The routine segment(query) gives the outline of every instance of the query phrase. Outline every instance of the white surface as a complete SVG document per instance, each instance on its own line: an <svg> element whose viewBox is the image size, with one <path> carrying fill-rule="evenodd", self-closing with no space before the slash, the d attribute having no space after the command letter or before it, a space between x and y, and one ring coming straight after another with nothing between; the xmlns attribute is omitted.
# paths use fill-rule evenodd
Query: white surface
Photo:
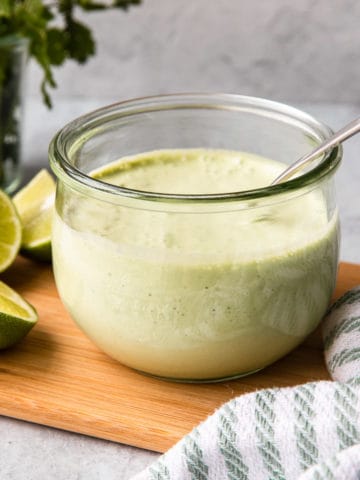
<svg viewBox="0 0 360 480"><path fill-rule="evenodd" d="M0 451L0 478L8 480L82 480L117 479L126 480L156 458L157 454L113 443L6 418L0 418L0 430L2 445ZM37 99L29 99L25 127L25 164L28 169L47 165L47 147L50 139L58 128L71 119L96 107L110 102L103 98L98 100L73 99L59 102L52 112L47 112ZM356 137L345 144L344 161L337 175L338 195L342 220L342 240L341 259L360 263L359 241L360 237L360 138ZM336 129L360 113L360 106L308 104L299 106Z"/></svg>
<svg viewBox="0 0 360 480"><path fill-rule="evenodd" d="M141 470L154 459L158 456L157 454L118 444L15 420L7 418L0 418L1 449L0 456L0 480L126 480Z"/></svg>

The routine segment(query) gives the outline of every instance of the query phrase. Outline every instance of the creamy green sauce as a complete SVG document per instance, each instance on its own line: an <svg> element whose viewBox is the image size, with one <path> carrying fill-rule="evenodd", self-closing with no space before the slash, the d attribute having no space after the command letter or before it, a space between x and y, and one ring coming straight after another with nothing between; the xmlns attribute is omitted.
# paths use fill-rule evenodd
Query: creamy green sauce
<svg viewBox="0 0 360 480"><path fill-rule="evenodd" d="M284 355L302 341L304 337L316 327L325 311L335 282L338 243L336 214L329 218L322 192L318 189L303 195L271 202L258 201L244 208L225 205L220 209L185 211L150 209L148 202L122 205L108 204L73 193L59 192L53 230L54 268L60 295L76 322L105 352L127 365L152 374L173 378L196 379L210 379L243 374L263 367ZM198 149L157 151L122 159L93 173L100 180L129 188L154 192L191 194L232 192L267 186L285 166L277 162L246 153Z"/></svg>
<svg viewBox="0 0 360 480"><path fill-rule="evenodd" d="M209 194L231 192L237 192L260 187L270 184L276 174L281 172L284 168L284 164L266 159L260 160L258 156L246 153L216 150L194 149L190 150L160 150L122 159L106 167L93 172L94 176L107 182L128 188L153 192L184 194Z"/></svg>

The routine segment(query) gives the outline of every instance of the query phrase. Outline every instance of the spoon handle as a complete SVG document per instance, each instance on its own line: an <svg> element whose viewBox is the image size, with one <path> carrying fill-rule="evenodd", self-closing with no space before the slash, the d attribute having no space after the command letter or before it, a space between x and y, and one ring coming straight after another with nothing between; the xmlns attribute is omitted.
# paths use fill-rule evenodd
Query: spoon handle
<svg viewBox="0 0 360 480"><path fill-rule="evenodd" d="M300 158L298 161L291 165L280 174L270 185L274 185L286 180L303 168L308 164L331 148L333 148L354 135L360 132L360 117L359 117L348 124L338 131L316 149Z"/></svg>

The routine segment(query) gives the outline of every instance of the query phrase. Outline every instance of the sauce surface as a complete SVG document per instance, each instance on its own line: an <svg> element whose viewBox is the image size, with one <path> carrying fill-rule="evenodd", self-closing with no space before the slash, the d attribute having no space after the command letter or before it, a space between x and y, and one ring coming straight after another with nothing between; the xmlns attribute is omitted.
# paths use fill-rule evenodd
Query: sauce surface
<svg viewBox="0 0 360 480"><path fill-rule="evenodd" d="M125 157L114 163L92 172L92 176L112 184L128 188L152 192L180 194L208 194L244 191L269 185L276 175L286 168L284 164L260 157L254 154L231 151L198 149L180 150L173 149L149 152L132 157Z"/></svg>

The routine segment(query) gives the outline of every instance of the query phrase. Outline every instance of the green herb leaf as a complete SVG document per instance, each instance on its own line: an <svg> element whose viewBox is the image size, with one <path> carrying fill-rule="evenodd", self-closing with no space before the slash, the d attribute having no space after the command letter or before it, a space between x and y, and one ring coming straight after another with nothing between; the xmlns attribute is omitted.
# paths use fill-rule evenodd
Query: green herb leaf
<svg viewBox="0 0 360 480"><path fill-rule="evenodd" d="M107 8L107 7L105 4L98 1L86 0L78 0L78 6L80 6L83 10L88 11L103 10Z"/></svg>
<svg viewBox="0 0 360 480"><path fill-rule="evenodd" d="M56 85L51 66L59 66L69 59L82 63L86 62L88 58L95 54L95 42L91 30L75 18L75 13L79 8L87 12L115 8L126 9L131 5L139 4L141 0L24 0L0 0L0 37L11 35L23 36L29 40L29 53L39 64L43 72L43 79L41 85L41 90L45 104L51 107L51 101L48 88L55 88ZM6 75L0 61L0 94L2 88L2 84ZM56 21L56 25L52 25L52 21ZM62 20L59 27L58 19Z"/></svg>
<svg viewBox="0 0 360 480"><path fill-rule="evenodd" d="M58 28L52 28L47 31L47 52L50 63L57 66L61 65L65 60L67 56L67 37L66 32Z"/></svg>
<svg viewBox="0 0 360 480"><path fill-rule="evenodd" d="M140 4L140 0L130 0L132 1L124 0L114 0L114 1L113 5L116 7L125 9L126 10L129 6L131 4L135 5Z"/></svg>
<svg viewBox="0 0 360 480"><path fill-rule="evenodd" d="M75 21L71 21L68 25L67 30L68 35L67 50L70 58L75 60L80 63L84 63L91 56L95 54L95 43L92 36L90 29L83 24Z"/></svg>
<svg viewBox="0 0 360 480"><path fill-rule="evenodd" d="M9 18L11 13L10 4L10 0L1 0L0 3L0 17L2 17Z"/></svg>

